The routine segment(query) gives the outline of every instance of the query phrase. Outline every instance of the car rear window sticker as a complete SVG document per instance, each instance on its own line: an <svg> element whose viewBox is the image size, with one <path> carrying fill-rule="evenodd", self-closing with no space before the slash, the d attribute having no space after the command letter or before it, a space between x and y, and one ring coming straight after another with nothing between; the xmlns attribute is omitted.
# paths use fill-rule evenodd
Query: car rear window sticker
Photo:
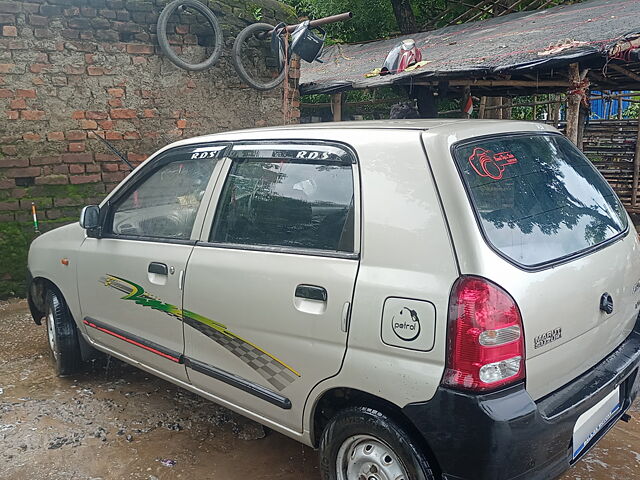
<svg viewBox="0 0 640 480"><path fill-rule="evenodd" d="M469 162L471 166L477 174L483 177L488 177L497 180L502 179L506 166L518 163L517 159L513 153L507 151L497 153L477 146L469 158Z"/></svg>

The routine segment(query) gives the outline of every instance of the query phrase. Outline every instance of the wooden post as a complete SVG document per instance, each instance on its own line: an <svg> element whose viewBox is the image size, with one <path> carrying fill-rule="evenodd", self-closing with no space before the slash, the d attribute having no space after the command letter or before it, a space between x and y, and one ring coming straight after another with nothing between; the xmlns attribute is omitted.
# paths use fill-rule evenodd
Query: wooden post
<svg viewBox="0 0 640 480"><path fill-rule="evenodd" d="M342 121L342 115L343 93L332 94L332 101L333 121L336 122Z"/></svg>
<svg viewBox="0 0 640 480"><path fill-rule="evenodd" d="M573 90L567 97L568 108L567 111L567 120L566 135L569 140L576 145L578 145L578 130L579 124L580 104L582 100L582 96ZM579 64L574 63L569 65L569 79L573 89L577 89L580 82L580 75Z"/></svg>
<svg viewBox="0 0 640 480"><path fill-rule="evenodd" d="M486 114L487 98L486 96L482 96L480 100L478 118L483 119L484 119Z"/></svg>
<svg viewBox="0 0 640 480"><path fill-rule="evenodd" d="M618 120L622 120L623 116L623 101L622 97L619 97L618 100L618 109L617 116Z"/></svg>
<svg viewBox="0 0 640 480"><path fill-rule="evenodd" d="M503 111L502 118L505 119L509 119L509 121L512 117L512 109L513 101L512 97L502 97L503 101Z"/></svg>
<svg viewBox="0 0 640 480"><path fill-rule="evenodd" d="M633 175L632 194L632 201L631 206L636 208L638 197L638 190L640 174L640 114L638 120L638 124L637 141L635 150L634 163Z"/></svg>

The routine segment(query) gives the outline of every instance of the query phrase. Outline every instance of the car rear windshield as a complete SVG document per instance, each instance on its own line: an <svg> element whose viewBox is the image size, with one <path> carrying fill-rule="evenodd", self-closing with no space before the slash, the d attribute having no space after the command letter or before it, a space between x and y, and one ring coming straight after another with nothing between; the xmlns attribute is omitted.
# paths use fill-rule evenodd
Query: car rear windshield
<svg viewBox="0 0 640 480"><path fill-rule="evenodd" d="M485 137L458 144L454 149L454 156L487 241L501 254L516 263L526 267L538 267L580 253L605 242L627 229L627 217L615 193L587 158L563 136L550 134Z"/></svg>

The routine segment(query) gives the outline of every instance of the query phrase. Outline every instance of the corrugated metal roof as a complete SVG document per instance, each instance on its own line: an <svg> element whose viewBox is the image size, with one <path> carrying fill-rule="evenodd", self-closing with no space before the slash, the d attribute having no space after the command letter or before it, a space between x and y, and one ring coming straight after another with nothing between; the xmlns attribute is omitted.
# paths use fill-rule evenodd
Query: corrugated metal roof
<svg viewBox="0 0 640 480"><path fill-rule="evenodd" d="M391 39L360 44L336 45L327 48L322 58L324 63L302 64L301 69L300 89L302 94L319 93L334 93L346 90L367 88L419 80L440 80L478 78L497 75L546 70L578 61L603 60L616 44L640 34L640 0L593 0L582 3L537 11L520 13ZM387 54L398 42L406 38L413 38L429 64L411 72L366 78L365 74L382 65ZM552 46L565 43L573 47L553 50Z"/></svg>

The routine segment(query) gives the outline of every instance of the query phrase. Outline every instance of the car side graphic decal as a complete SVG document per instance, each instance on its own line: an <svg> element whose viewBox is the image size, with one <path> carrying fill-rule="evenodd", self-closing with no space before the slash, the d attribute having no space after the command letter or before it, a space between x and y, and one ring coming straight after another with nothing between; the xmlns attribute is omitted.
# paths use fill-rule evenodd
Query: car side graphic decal
<svg viewBox="0 0 640 480"><path fill-rule="evenodd" d="M301 376L298 372L261 348L228 330L226 326L222 324L198 314L164 302L160 299L146 292L143 287L130 281L110 274L108 274L99 281L108 287L124 292L123 300L130 300L139 305L163 312L184 322L188 325L210 338L233 354L268 381L272 386L281 391Z"/></svg>

